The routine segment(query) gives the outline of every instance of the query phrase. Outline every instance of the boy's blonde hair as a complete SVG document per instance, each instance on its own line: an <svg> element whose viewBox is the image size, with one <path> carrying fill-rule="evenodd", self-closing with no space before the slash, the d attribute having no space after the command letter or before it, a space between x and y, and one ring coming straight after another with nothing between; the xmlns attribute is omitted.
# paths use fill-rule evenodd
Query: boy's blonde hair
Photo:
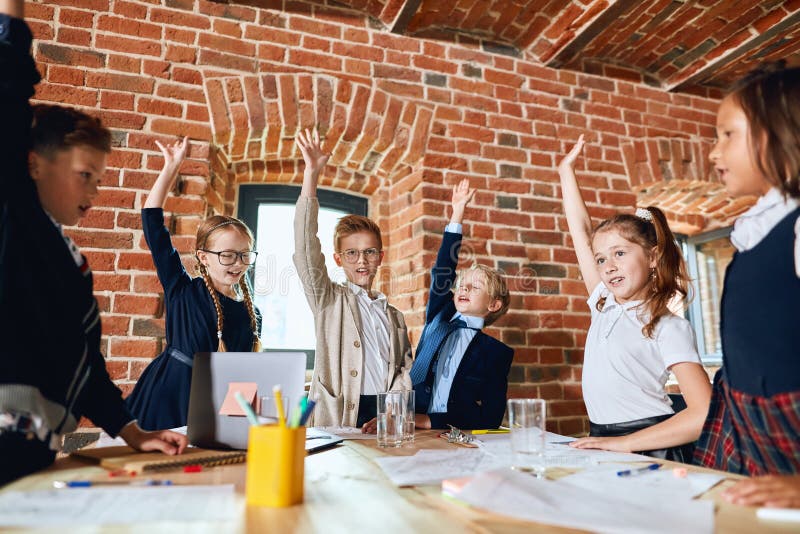
<svg viewBox="0 0 800 534"><path fill-rule="evenodd" d="M500 272L483 264L473 263L469 268L461 271L456 282L456 287L458 287L460 281L466 271L480 271L484 276L486 283L486 291L492 300L499 300L502 306L497 310L493 312L489 312L484 318L484 325L488 326L492 324L507 312L510 304L510 295L504 278Z"/></svg>
<svg viewBox="0 0 800 534"><path fill-rule="evenodd" d="M334 251L341 253L340 246L341 239L360 232L366 232L374 234L377 239L379 250L382 250L382 240L380 228L374 221L365 216L350 214L339 219L334 231Z"/></svg>

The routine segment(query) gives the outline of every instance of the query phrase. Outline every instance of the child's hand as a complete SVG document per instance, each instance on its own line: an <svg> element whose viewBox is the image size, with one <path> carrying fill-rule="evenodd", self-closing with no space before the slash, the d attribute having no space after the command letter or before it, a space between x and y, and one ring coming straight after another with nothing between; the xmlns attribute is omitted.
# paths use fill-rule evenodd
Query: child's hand
<svg viewBox="0 0 800 534"><path fill-rule="evenodd" d="M150 451L160 451L168 455L181 454L188 444L188 438L184 435L167 430L155 431L145 431L140 428L136 422L131 422L122 429L119 434L130 446L137 450L145 452Z"/></svg>
<svg viewBox="0 0 800 534"><path fill-rule="evenodd" d="M373 434L377 433L377 418L373 418L364 424L361 429L362 433Z"/></svg>
<svg viewBox="0 0 800 534"><path fill-rule="evenodd" d="M188 137L184 137L183 139L167 145L166 146L156 140L156 144L161 151L164 158L164 163L163 168L171 170L173 172L177 171L181 164L184 160L188 152L189 144Z"/></svg>
<svg viewBox="0 0 800 534"><path fill-rule="evenodd" d="M573 147L570 151L562 160L559 164L559 169L573 169L575 162L581 151L584 145L584 136L585 135L581 134Z"/></svg>
<svg viewBox="0 0 800 534"><path fill-rule="evenodd" d="M632 452L630 447L627 443L626 436L622 436L618 437L590 437L580 438L569 443L570 447L585 449L599 449L617 452Z"/></svg>
<svg viewBox="0 0 800 534"><path fill-rule="evenodd" d="M800 475L770 475L744 480L723 492L722 497L730 503L739 505L777 507L784 508L800 508Z"/></svg>
<svg viewBox="0 0 800 534"><path fill-rule="evenodd" d="M305 173L309 173L316 178L326 165L330 155L323 152L320 141L318 130L315 128L312 132L307 129L299 132L296 138L296 142L302 154L306 166Z"/></svg>
<svg viewBox="0 0 800 534"><path fill-rule="evenodd" d="M450 223L461 223L465 208L472 199L477 189L470 189L468 179L464 179L453 187L452 203L453 212Z"/></svg>

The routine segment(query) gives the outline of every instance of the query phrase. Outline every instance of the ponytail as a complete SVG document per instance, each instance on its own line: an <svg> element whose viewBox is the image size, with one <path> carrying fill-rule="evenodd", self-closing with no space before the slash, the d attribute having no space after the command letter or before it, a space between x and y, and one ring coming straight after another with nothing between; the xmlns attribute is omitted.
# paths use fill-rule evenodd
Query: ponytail
<svg viewBox="0 0 800 534"><path fill-rule="evenodd" d="M201 274L212 299L217 315L217 331L218 345L217 352L227 352L227 349L223 340L222 335L224 320L223 311L216 292L207 270L201 262L199 268Z"/></svg>
<svg viewBox="0 0 800 534"><path fill-rule="evenodd" d="M250 324L253 334L253 341L252 352L260 352L262 347L259 334L257 319L255 312L255 308L251 296L251 290L249 286L249 281L246 274L244 274L239 285L243 298L245 304L247 308L250 319Z"/></svg>
<svg viewBox="0 0 800 534"><path fill-rule="evenodd" d="M645 209L651 214L652 222L656 234L655 257L656 265L651 272L650 291L645 303L650 313L650 322L644 327L643 332L647 337L652 337L655 328L660 318L670 313L668 305L676 295L680 295L681 300L685 300L688 295L689 279L685 262L664 214L659 208L650 206Z"/></svg>

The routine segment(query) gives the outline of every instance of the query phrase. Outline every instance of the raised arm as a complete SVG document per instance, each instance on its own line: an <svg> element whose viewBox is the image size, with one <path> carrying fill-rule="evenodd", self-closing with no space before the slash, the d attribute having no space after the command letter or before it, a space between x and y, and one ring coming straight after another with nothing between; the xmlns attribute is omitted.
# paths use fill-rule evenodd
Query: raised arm
<svg viewBox="0 0 800 534"><path fill-rule="evenodd" d="M452 214L450 220L450 224L461 224L463 219L464 212L466 207L472 199L477 189L469 189L469 179L464 179L453 187L452 198Z"/></svg>
<svg viewBox="0 0 800 534"><path fill-rule="evenodd" d="M580 135L575 145L559 164L558 169L561 184L563 205L580 270L588 292L591 293L601 280L596 268L591 243L591 235L592 229L591 220L581 195L573 169L575 163L584 145L584 136Z"/></svg>
<svg viewBox="0 0 800 534"><path fill-rule="evenodd" d="M304 159L305 165L303 186L296 206L294 224L295 250L293 260L310 306L312 310L317 310L329 302L333 284L328 275L324 256L321 250L321 244L317 235L319 205L316 197L318 178L330 156L323 152L318 132L306 130L298 134L296 141Z"/></svg>
<svg viewBox="0 0 800 534"><path fill-rule="evenodd" d="M298 146L303 156L305 164L303 183L300 196L304 197L313 198L317 197L317 187L319 175L326 165L330 155L323 152L320 141L318 130L314 129L312 132L307 129L298 134L296 140Z"/></svg>
<svg viewBox="0 0 800 534"><path fill-rule="evenodd" d="M155 141L164 158L164 163L161 171L148 196L143 208L163 208L168 194L173 186L179 170L180 166L184 160L188 151L189 145L188 137L184 137L183 140L170 144L164 145L158 141Z"/></svg>
<svg viewBox="0 0 800 534"><path fill-rule="evenodd" d="M0 14L5 14L16 18L23 19L24 17L24 0L0 0Z"/></svg>
<svg viewBox="0 0 800 534"><path fill-rule="evenodd" d="M3 167L0 171L0 202L14 201L18 196L19 187L27 189L32 186L27 175L32 115L29 100L34 94L34 85L39 82L40 77L30 53L32 38L30 31L23 21L23 8L24 4L22 0L0 0L0 15L4 19L0 28L0 115L3 121L3 136L0 142L0 159L3 163Z"/></svg>

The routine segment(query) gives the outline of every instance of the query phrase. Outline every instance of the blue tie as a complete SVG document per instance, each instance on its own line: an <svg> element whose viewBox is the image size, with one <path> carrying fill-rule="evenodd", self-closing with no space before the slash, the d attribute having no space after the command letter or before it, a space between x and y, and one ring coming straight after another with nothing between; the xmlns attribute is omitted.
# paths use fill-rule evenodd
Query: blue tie
<svg viewBox="0 0 800 534"><path fill-rule="evenodd" d="M431 362L438 353L448 336L460 328L467 327L466 323L462 319L458 319L448 322L441 322L426 335L424 341L419 348L410 373L412 384L415 385L422 383L426 379Z"/></svg>

